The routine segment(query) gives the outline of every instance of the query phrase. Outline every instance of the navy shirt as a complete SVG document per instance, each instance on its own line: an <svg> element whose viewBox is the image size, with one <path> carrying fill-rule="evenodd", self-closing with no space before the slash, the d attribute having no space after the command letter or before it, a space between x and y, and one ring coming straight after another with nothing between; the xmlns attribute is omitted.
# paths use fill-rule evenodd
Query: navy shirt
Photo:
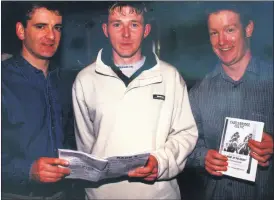
<svg viewBox="0 0 274 200"><path fill-rule="evenodd" d="M61 98L65 97L60 86L60 78L59 69L50 64L48 76L46 78L42 71L35 68L21 56L16 56L3 62L2 63L2 126L2 154L1 161L3 186L2 191L12 192L27 195L34 190L40 195L38 191L39 184L36 184L29 179L30 168L33 162L40 157L58 157L58 148L65 148L64 143L64 130L65 122L64 118L68 113L69 103L64 103ZM50 188L48 193L42 192L49 195L60 189L55 185L60 185L60 182L53 184L40 184L44 191Z"/></svg>

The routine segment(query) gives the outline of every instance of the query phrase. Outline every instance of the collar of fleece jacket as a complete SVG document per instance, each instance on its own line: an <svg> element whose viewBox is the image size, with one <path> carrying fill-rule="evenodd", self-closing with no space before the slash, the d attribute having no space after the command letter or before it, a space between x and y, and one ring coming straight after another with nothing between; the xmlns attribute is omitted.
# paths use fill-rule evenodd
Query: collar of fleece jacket
<svg viewBox="0 0 274 200"><path fill-rule="evenodd" d="M144 65L140 68L130 77L125 76L122 72L114 63L112 57L112 52L111 48L104 48L102 52L102 54L101 58L103 63L111 68L117 75L125 84L127 87L132 80L133 80L144 71L147 70L148 70L155 66L157 63L154 53L150 51L151 52L146 53L146 59Z"/></svg>

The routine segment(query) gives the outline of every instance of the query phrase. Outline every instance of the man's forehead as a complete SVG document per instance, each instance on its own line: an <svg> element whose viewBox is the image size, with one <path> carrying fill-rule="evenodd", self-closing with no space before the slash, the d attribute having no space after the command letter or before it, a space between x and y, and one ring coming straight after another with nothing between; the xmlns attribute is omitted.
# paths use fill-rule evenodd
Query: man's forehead
<svg viewBox="0 0 274 200"><path fill-rule="evenodd" d="M233 11L229 10L221 10L221 11L210 13L208 17L208 24L212 26L214 26L220 24L226 25L224 24L230 25L241 24L240 17L241 16L237 13Z"/></svg>
<svg viewBox="0 0 274 200"><path fill-rule="evenodd" d="M29 15L31 19L34 16L44 16L46 17L50 15L56 15L57 17L61 17L62 19L62 16L61 16L59 11L57 10L50 10L44 7L40 7L38 8L34 8L30 14L31 15Z"/></svg>
<svg viewBox="0 0 274 200"><path fill-rule="evenodd" d="M58 14L60 13L57 11L49 10L45 8L38 8L34 10L33 10L32 14L31 12L30 20L34 22L39 22L39 20L42 24L43 22L46 23L51 22L51 21L55 23L62 23L62 16Z"/></svg>
<svg viewBox="0 0 274 200"><path fill-rule="evenodd" d="M229 18L237 18L237 20L240 16L239 13L236 12L232 10L226 9L222 9L224 10L220 10L215 12L210 13L208 17L209 18L213 16L221 16L221 15L226 17Z"/></svg>

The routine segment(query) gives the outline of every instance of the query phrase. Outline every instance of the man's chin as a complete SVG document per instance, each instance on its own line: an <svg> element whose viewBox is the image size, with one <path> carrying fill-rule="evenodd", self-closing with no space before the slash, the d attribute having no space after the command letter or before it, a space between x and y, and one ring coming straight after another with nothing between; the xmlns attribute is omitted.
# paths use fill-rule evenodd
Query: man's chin
<svg viewBox="0 0 274 200"><path fill-rule="evenodd" d="M118 55L123 58L130 58L135 55L136 52L122 52L124 53L119 53Z"/></svg>
<svg viewBox="0 0 274 200"><path fill-rule="evenodd" d="M231 60L227 59L222 59L220 56L219 58L224 65L229 66L233 65L235 62L236 61L229 59Z"/></svg>
<svg viewBox="0 0 274 200"><path fill-rule="evenodd" d="M39 55L38 57L43 60L48 60L52 58L54 54L45 54L43 55Z"/></svg>

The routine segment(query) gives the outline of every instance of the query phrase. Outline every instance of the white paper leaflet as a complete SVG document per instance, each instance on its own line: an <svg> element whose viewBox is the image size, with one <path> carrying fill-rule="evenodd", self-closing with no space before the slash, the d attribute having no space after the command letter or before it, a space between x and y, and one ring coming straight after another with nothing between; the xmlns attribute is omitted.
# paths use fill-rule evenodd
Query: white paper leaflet
<svg viewBox="0 0 274 200"><path fill-rule="evenodd" d="M65 178L76 179L82 179L90 181L96 182L102 179L120 177L124 175L127 175L129 171L135 169L135 168L144 166L146 163L150 154L148 153L144 153L132 155L124 156L118 156L110 157L105 159L97 158L89 154L78 151L69 150L63 149L58 149L59 157L70 162L69 167L71 170L71 174Z"/></svg>

